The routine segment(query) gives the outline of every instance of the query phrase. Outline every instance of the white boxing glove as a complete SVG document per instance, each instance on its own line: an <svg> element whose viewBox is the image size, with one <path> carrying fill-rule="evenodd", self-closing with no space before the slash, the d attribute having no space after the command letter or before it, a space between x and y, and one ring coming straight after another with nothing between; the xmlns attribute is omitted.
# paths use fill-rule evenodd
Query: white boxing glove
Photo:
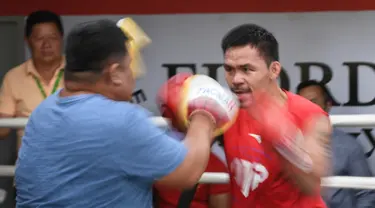
<svg viewBox="0 0 375 208"><path fill-rule="evenodd" d="M202 111L210 115L216 124L216 129L213 135L217 136L225 132L234 122L238 114L239 108L239 102L235 94L234 94L229 90L224 88L215 80L208 76L204 75L193 75L188 78L183 82L181 92L179 107L179 111L185 125L187 126L190 118L193 114L197 112Z"/></svg>

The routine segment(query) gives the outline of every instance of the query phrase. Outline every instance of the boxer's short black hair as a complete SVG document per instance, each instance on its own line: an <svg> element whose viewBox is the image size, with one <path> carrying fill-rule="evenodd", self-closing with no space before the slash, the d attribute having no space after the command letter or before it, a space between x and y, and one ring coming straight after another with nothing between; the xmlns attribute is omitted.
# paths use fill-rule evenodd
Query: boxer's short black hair
<svg viewBox="0 0 375 208"><path fill-rule="evenodd" d="M308 87L312 87L314 86L320 88L320 90L321 90L325 100L325 102L329 102L330 100L328 89L325 85L320 82L319 82L315 80L306 80L308 81L304 81L300 83L299 83L296 89L296 93L299 94L301 90Z"/></svg>
<svg viewBox="0 0 375 208"><path fill-rule="evenodd" d="M32 33L33 27L38 24L45 23L54 23L62 36L64 35L64 30L62 24L62 22L60 16L53 12L46 10L37 10L39 11L35 11L29 14L26 20L25 29L25 36L29 38Z"/></svg>
<svg viewBox="0 0 375 208"><path fill-rule="evenodd" d="M121 63L126 55L128 54L125 44L127 38L121 29L112 20L103 20L91 21L79 24L74 27L68 35L67 37L65 50L66 62L65 74L72 72L88 72L101 73L108 64L115 63Z"/></svg>
<svg viewBox="0 0 375 208"><path fill-rule="evenodd" d="M264 28L260 26L253 24L244 24L234 28L227 33L222 40L221 46L224 53L230 48L235 47L250 45L253 47L257 48L260 54L265 60L269 66L273 61L279 61L279 54L278 43L276 39L271 32L268 31Z"/></svg>

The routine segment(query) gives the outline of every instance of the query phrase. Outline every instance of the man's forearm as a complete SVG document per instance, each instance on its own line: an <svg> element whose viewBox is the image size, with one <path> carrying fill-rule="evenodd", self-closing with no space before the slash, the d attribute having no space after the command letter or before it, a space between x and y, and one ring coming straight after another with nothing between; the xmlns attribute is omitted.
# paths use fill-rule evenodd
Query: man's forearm
<svg viewBox="0 0 375 208"><path fill-rule="evenodd" d="M190 165L192 166L190 170L194 170L187 179L189 178L195 182L197 177L199 179L204 172L206 168L209 159L211 144L214 139L212 138L212 141L206 139L213 136L213 126L206 122L207 118L203 117L200 115L196 115L193 122L192 121L190 125L187 133L184 142L188 149L188 156L192 162Z"/></svg>
<svg viewBox="0 0 375 208"><path fill-rule="evenodd" d="M315 195L320 194L319 189L320 185L320 181L321 179L315 175L311 173L306 173L294 167L289 167L289 170L287 170L288 176L300 190L303 193L307 195Z"/></svg>
<svg viewBox="0 0 375 208"><path fill-rule="evenodd" d="M322 177L326 176L330 169L330 151L314 140L318 138L306 138L308 140L306 143L312 150L316 150L309 153L309 158L310 156L312 162L312 166L311 171L305 171L301 169L297 166L293 165L286 171L289 172L290 177L296 184L300 188L303 193L310 195L315 195L320 193L318 191L320 186L321 178Z"/></svg>
<svg viewBox="0 0 375 208"><path fill-rule="evenodd" d="M331 147L330 139L331 131L331 127L327 118L325 117L319 117L314 119L310 126L306 129L305 133L302 138L293 140L297 142L291 143L296 147L288 149L294 150L295 154L299 150L303 153L307 156L310 162L311 168L301 168L302 164L302 161L298 166L291 162L292 166L285 170L290 177L301 189L301 190L307 194L318 194L320 183L320 178L324 176L328 173L330 169ZM300 154L301 158L303 154Z"/></svg>

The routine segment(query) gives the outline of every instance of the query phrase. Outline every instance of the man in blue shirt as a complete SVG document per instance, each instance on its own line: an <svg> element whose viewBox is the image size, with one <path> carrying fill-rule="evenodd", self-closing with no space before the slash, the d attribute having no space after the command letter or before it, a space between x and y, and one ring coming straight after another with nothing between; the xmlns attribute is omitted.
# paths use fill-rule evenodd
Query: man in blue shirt
<svg viewBox="0 0 375 208"><path fill-rule="evenodd" d="M359 143L355 139L344 132L334 127L332 134L331 145L332 151L333 175L340 176L354 176L371 177L372 175L365 157L364 152ZM366 208L375 207L375 192L372 190L361 190L337 188L328 188L323 191L323 198L326 202L329 208ZM328 90L324 85L314 80L309 80L299 84L297 88L297 93L315 103L321 107L327 112L329 112L331 105L328 95Z"/></svg>
<svg viewBox="0 0 375 208"><path fill-rule="evenodd" d="M141 208L152 208L152 184L155 182L176 188L190 188L197 182L204 171L209 157L210 145L213 139L212 134L215 127L211 117L204 113L197 113L192 116L185 142L181 143L172 139L163 131L154 125L149 119L150 114L145 110L129 102L134 88L134 80L130 67L131 59L128 55L126 45L127 38L114 22L107 20L100 20L77 25L68 35L65 52L66 56L66 67L64 73L65 88L50 96L39 105L29 118L16 166L15 178L17 193L17 208L67 207L72 208L99 208L103 207L114 208L122 207Z"/></svg>

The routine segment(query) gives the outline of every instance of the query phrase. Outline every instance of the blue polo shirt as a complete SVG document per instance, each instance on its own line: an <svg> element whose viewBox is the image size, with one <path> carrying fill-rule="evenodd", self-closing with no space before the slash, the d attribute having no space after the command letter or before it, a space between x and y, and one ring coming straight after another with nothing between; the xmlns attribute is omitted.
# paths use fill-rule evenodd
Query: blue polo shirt
<svg viewBox="0 0 375 208"><path fill-rule="evenodd" d="M59 97L59 91L50 96L37 107L32 114L26 127L16 166L15 178L17 191L17 208L52 208L56 207L73 208L127 208L152 208L152 185L154 181L174 171L183 161L187 153L186 147L181 143L169 137L165 132L154 125L149 119L150 113L138 106L127 102L117 102L97 94L89 94L66 97Z"/></svg>

